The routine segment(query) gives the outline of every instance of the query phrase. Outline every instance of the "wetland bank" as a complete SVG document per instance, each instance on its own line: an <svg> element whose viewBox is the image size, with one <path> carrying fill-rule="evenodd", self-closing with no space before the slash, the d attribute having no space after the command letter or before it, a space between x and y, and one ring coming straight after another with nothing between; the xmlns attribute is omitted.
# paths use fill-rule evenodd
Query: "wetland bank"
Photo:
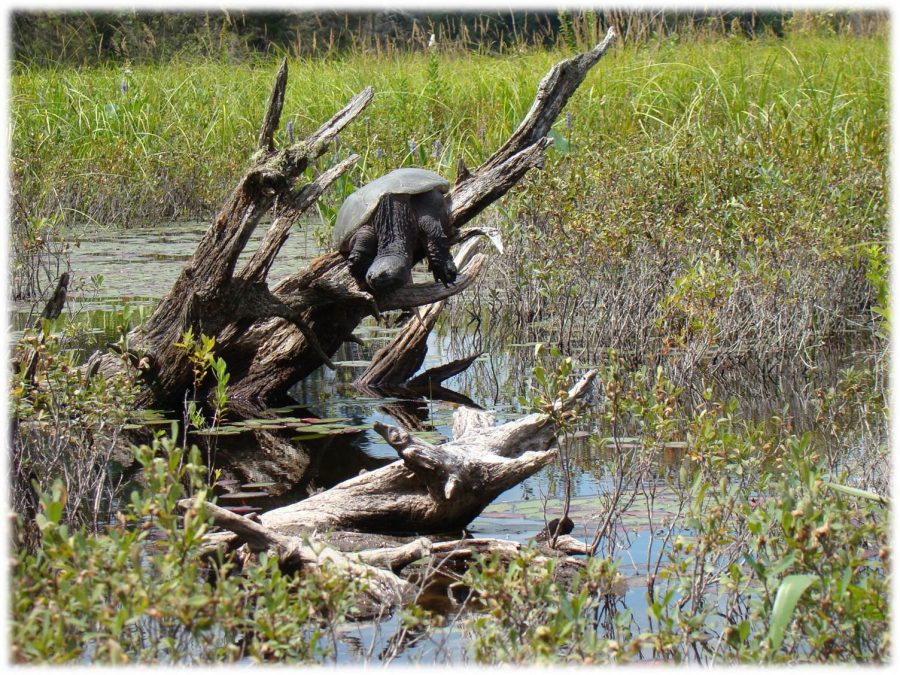
<svg viewBox="0 0 900 675"><path fill-rule="evenodd" d="M134 408L140 383L127 374L86 380L80 367L95 348L128 354L130 330L151 316L248 165L279 58L120 60L86 66L16 62L12 82L12 324L17 370L11 377L13 534L12 657L18 662L335 662L339 663L882 662L888 658L890 460L887 433L887 20L881 16L792 14L750 36L721 15L683 24L584 13L555 15L555 42L476 48L444 28L413 31L407 45L359 38L353 49L292 58L278 145L306 136L367 85L375 89L374 101L309 170L309 179L356 154L359 158L294 228L271 273L273 280L300 270L328 248L336 210L354 188L399 166L423 166L453 179L458 158L477 168L511 134L530 106L538 82L553 64L594 46L613 22L620 38L574 93L552 128L543 164L479 217L478 224L500 228L503 244L472 287L448 300L429 341L425 369L481 352L469 368L443 382L455 396L363 391L352 384L356 375L397 332L397 313L366 319L333 357L337 369L319 368L262 409L227 397L231 365L200 335L182 339L205 398L151 411ZM312 498L357 475L376 472L398 456L372 426L396 423L434 445L453 435L451 416L463 403L493 410L501 423L543 410L592 368L597 376L587 403L557 420L558 456L538 472L505 491L468 526L472 540L508 539L514 547L452 563L435 551L401 573L417 591L415 599L373 616L365 602L367 581L328 564L281 570L277 555L240 553L212 562L202 555L211 523L205 499L247 516ZM589 553L571 564L532 543L548 521L568 513ZM35 319L63 270L71 274L66 310L50 323Z"/></svg>

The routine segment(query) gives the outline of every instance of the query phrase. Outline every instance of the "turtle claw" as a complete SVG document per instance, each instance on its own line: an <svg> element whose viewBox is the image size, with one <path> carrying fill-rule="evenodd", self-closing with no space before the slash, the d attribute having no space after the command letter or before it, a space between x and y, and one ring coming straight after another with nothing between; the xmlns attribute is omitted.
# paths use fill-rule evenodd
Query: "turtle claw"
<svg viewBox="0 0 900 675"><path fill-rule="evenodd" d="M458 274L456 266L451 259L445 263L438 264L434 265L432 270L435 281L442 283L445 287L454 286Z"/></svg>
<svg viewBox="0 0 900 675"><path fill-rule="evenodd" d="M370 257L366 257L355 251L352 251L347 258L350 274L359 280L364 279L367 271L372 261Z"/></svg>

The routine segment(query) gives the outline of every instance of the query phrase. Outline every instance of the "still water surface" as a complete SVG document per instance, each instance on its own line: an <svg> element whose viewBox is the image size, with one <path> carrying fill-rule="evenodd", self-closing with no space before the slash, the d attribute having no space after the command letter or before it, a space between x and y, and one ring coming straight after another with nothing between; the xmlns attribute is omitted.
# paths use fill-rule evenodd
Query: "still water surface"
<svg viewBox="0 0 900 675"><path fill-rule="evenodd" d="M230 501L239 509L265 510L300 499L313 491L396 460L396 453L370 427L375 420L398 425L398 417L417 420L432 438L449 435L455 404L442 401L378 398L356 390L351 383L359 369L395 331L368 320L356 331L364 344L345 344L336 356L338 371L323 368L293 387L290 393L296 405L269 412L271 416L335 418L343 425L365 427L358 432L303 441L303 450L292 456L291 439L296 430L268 430L280 444L275 452L256 443L261 432L248 429L216 439L205 439L212 463L222 470L227 492L254 492L259 496ZM84 354L115 339L123 305L147 313L167 293L207 225L187 222L137 230L102 232L84 240L72 251L70 309L91 317L96 341L82 346ZM562 511L563 483L559 466L553 465L502 494L469 528L471 534L527 541ZM497 411L499 422L524 414L516 399L528 393L530 345L495 344L468 371L447 381L445 386L466 396L480 406ZM617 552L621 571L631 579L624 600L640 625L646 613L643 584L648 564L659 552L660 540L650 535L657 522L670 512L664 489L665 477L676 475L681 459L675 447L656 476L662 491L653 514L637 508L625 517L626 543ZM597 526L598 498L610 488L604 467L609 458L608 429L587 429L571 442L574 534L589 542ZM478 331L463 323L467 318L447 313L430 339L425 369L485 348ZM760 415L786 409L802 419L804 376L795 374L774 376L765 388L742 400ZM270 284L306 265L319 251L306 227L289 237L269 276ZM340 643L339 663L358 660L355 650L389 638L396 621L378 624L354 626L355 638ZM13 312L13 340L26 319L29 308L18 305ZM406 652L400 660L427 660L430 642ZM852 357L852 350L838 349L830 365L832 370ZM247 258L254 251L264 229L260 228L244 251ZM451 638L452 650L464 648L457 638ZM246 491L245 485L262 486Z"/></svg>

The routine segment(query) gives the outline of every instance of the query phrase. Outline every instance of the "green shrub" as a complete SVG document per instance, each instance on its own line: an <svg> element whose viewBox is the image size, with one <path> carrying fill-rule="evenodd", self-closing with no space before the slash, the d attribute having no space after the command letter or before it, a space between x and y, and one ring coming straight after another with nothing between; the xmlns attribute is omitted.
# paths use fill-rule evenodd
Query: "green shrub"
<svg viewBox="0 0 900 675"><path fill-rule="evenodd" d="M472 636L471 650L478 663L504 663L531 664L568 662L589 663L614 659L620 654L619 642L601 638L596 631L598 613L606 607L617 579L615 568L606 561L594 558L572 579L561 578L554 559L539 559L536 551L531 549L508 561L501 562L498 556L482 560L472 566L463 576L462 583L470 587L473 593L474 614L465 621L464 631Z"/></svg>
<svg viewBox="0 0 900 675"><path fill-rule="evenodd" d="M33 554L19 548L13 563L11 629L14 661L22 663L155 663L172 664L275 660L289 662L320 662L334 656L336 624L352 612L362 583L325 571L283 574L277 560L263 555L236 575L234 562L218 560L212 576L199 545L209 526L202 507L207 496L206 471L195 448L187 453L170 438L159 436L152 445L137 448L134 455L143 468L146 488L133 491L128 502L116 516L116 524L96 535L61 522L67 495L60 483L41 495L41 509L37 517L41 535L40 545ZM195 505L184 514L177 513L177 502L192 495Z"/></svg>
<svg viewBox="0 0 900 675"><path fill-rule="evenodd" d="M533 549L502 563L495 557L467 570L461 582L473 590L473 615L464 622L474 660L481 662L554 663L659 660L680 663L753 663L886 662L890 650L888 602L890 585L889 502L865 483L871 464L889 471L886 437L874 437L858 456L846 454L839 463L817 447L823 443L809 433L798 436L787 429L784 418L751 424L738 413L736 402L717 403L709 389L702 404L691 410L679 403L677 389L658 370L631 370L614 355L599 377L604 396L599 406L583 412L578 422L613 431L613 439L599 438L599 446L613 445L615 456L606 461L604 477L611 487L598 497L594 518L599 524L593 557L582 575L564 582L554 561L537 562ZM654 540L663 544L649 556L647 568L629 581L645 586L646 617L639 603L625 603L615 560L631 527L625 518L645 510L652 552ZM674 465L663 456L675 439L683 439L684 451ZM855 415L852 434L877 421L865 415ZM541 363L534 378L540 392L551 364ZM873 402L851 397L844 404L865 411ZM590 457L604 457L600 447L593 447ZM627 434L628 444L615 440Z"/></svg>

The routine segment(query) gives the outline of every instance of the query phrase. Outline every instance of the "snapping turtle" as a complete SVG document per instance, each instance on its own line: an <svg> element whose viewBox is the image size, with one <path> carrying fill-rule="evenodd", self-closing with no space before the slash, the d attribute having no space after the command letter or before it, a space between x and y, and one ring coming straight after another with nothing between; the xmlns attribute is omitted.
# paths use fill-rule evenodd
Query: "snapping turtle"
<svg viewBox="0 0 900 675"><path fill-rule="evenodd" d="M370 287L377 292L390 292L410 282L412 265L426 257L435 280L446 284L455 282L457 271L449 251L449 239L456 231L451 225L449 205L445 195L449 189L449 183L437 173L419 168L401 168L393 171L361 187L346 199L338 212L334 234L334 241L339 250L347 255L351 272L361 281L363 276Z"/></svg>

